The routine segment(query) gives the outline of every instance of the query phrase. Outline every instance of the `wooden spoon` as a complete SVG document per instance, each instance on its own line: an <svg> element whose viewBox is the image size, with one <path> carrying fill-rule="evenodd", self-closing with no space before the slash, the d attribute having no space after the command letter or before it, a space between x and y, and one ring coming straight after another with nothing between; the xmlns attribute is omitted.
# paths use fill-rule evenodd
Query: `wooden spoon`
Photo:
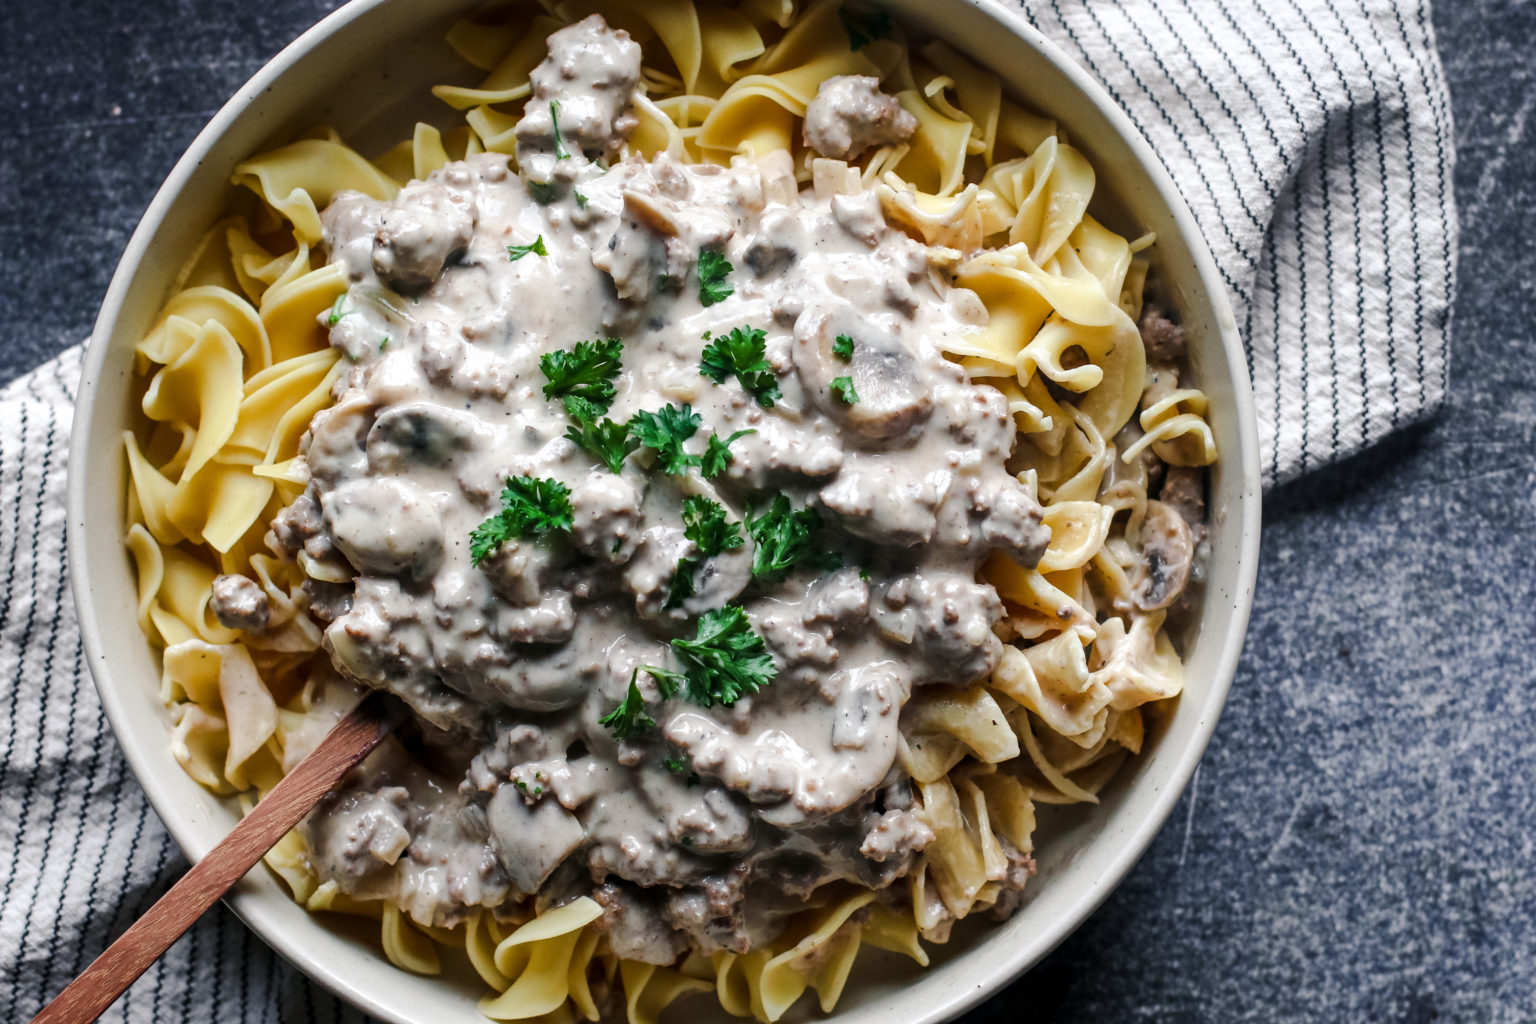
<svg viewBox="0 0 1536 1024"><path fill-rule="evenodd" d="M236 827L34 1018L31 1024L88 1024L96 1019L206 911L238 881L338 783L344 774L364 757L406 716L406 706L374 690L328 732L319 745L276 785Z"/></svg>

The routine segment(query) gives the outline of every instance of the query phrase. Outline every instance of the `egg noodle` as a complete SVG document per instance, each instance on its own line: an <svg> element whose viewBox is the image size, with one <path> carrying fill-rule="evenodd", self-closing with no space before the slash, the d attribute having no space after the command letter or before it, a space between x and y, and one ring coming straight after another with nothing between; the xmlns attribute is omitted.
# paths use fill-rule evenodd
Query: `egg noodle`
<svg viewBox="0 0 1536 1024"><path fill-rule="evenodd" d="M465 120L447 133L419 123L412 138L372 161L324 130L240 164L232 179L242 193L191 256L155 325L135 350L148 429L123 435L130 470L127 545L138 567L138 622L164 655L160 696L170 713L175 758L205 788L249 801L268 791L335 718L315 697L335 676L304 603L301 567L267 551L268 522L306 487L300 440L345 365L327 343L324 316L348 287L341 266L325 264L319 211L346 189L385 199L451 161L486 150L512 154L514 128L550 31L596 11L642 44L646 64L630 151L694 164L791 151L803 182L812 175L799 124L820 82L837 75L875 75L921 126L908 144L876 150L858 163L864 186L879 192L887 220L925 242L958 250L954 282L977 293L990 313L987 326L945 354L1007 397L1020 435L1011 468L1038 493L1053 540L1037 568L1025 569L997 552L982 570L1005 602L1004 655L992 678L968 688L923 686L903 709L900 760L935 837L908 878L911 912L896 912L870 892L811 900L775 941L746 953L692 954L673 968L617 959L594 926L602 908L588 896L536 915L531 902L473 914L452 930L419 923L391 902L354 900L314 875L300 833L289 834L266 858L306 908L377 918L387 958L409 972L437 973L441 947L460 948L491 990L480 1008L494 1020L595 1020L609 992L634 1024L649 1022L682 993L711 990L728 1013L775 1021L809 989L831 1011L864 943L928 962L920 940L946 941L953 922L994 906L1009 864L998 839L1029 855L1037 804L1089 802L1144 738L1143 706L1180 693L1182 664L1164 629L1165 610L1136 611L1132 576L1148 499L1144 449L1171 466L1206 466L1216 457L1202 392L1162 383L1150 390L1139 318L1150 237L1131 243L1088 215L1095 172L1052 124L1006 99L1000 82L939 41L913 49L883 14L826 1L803 9L794 0L586 2L498 7L453 26L448 42L486 78L476 89L442 85L432 91ZM258 636L223 627L209 608L211 583L222 572L256 579L271 603L271 626Z"/></svg>

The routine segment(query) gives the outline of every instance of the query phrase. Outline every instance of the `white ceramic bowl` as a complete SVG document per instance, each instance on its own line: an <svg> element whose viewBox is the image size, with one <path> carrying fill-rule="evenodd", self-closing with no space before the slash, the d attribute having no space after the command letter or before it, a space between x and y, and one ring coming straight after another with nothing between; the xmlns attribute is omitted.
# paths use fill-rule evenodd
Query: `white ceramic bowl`
<svg viewBox="0 0 1536 1024"><path fill-rule="evenodd" d="M980 0L881 0L899 18L946 40L1002 77L1016 97L1065 126L1098 173L1097 212L1128 237L1155 231L1155 270L1190 332L1195 380L1210 395L1210 420L1222 457L1212 473L1210 580L1200 620L1187 637L1187 689L1170 720L1094 806L1056 815L1037 848L1040 870L1023 908L1007 924L960 927L950 945L931 947L934 966L919 972L908 961L872 951L863 958L836 1016L844 1024L947 1019L991 995L1047 953L1092 912L1133 865L1168 816L1206 746L1233 676L1251 604L1260 529L1259 462L1252 400L1236 326L1213 262L1179 193L1153 151L1100 86L1010 8ZM157 700L158 662L135 624L135 576L121 537L125 468L119 437L133 421L132 350L160 308L182 259L227 202L234 164L319 122L333 125L366 152L407 136L413 120L448 118L426 87L464 74L442 37L470 0L353 0L286 48L232 98L190 146L146 212L112 280L86 358L70 453L69 542L71 576L89 663L114 730L151 803L190 859L201 858L238 820L235 807L208 794L181 770L168 750L168 716ZM273 874L258 868L231 894L231 906L264 940L322 985L379 1018L399 1024L483 1024L474 1006L483 989L474 977L419 978L394 968L358 933L300 910ZM701 998L687 1007L696 1020L729 1019Z"/></svg>

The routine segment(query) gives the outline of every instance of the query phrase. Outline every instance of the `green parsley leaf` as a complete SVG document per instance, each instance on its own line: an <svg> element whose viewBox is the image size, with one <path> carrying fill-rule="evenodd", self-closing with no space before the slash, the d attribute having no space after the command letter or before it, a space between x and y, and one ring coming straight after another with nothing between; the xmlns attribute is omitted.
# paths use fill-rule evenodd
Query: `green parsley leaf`
<svg viewBox="0 0 1536 1024"><path fill-rule="evenodd" d="M701 419L687 404L680 407L669 404L654 412L646 411L637 412L630 422L629 427L642 444L656 452L663 471L673 475L686 473L689 467L700 465L701 457L685 452L683 444L697 432Z"/></svg>
<svg viewBox="0 0 1536 1024"><path fill-rule="evenodd" d="M726 510L721 504L707 497L692 494L684 500L682 513L685 537L694 543L704 557L712 557L725 551L740 548L745 541L740 532L741 522L726 520Z"/></svg>
<svg viewBox="0 0 1536 1024"><path fill-rule="evenodd" d="M540 256L549 256L541 235L538 235L534 242L527 245L507 246L510 261L515 261L531 253Z"/></svg>
<svg viewBox="0 0 1536 1024"><path fill-rule="evenodd" d="M580 209L586 209L588 205L588 197L579 190L573 189L573 194Z"/></svg>
<svg viewBox="0 0 1536 1024"><path fill-rule="evenodd" d="M390 336L384 336L381 341L378 350L383 351L387 348L391 341Z"/></svg>
<svg viewBox="0 0 1536 1024"><path fill-rule="evenodd" d="M335 301L326 320L326 326L335 327L341 319L353 311L349 309L343 309L343 305L349 297L349 292L342 292Z"/></svg>
<svg viewBox="0 0 1536 1024"><path fill-rule="evenodd" d="M700 372L718 384L723 383L726 377L732 374L763 408L771 408L782 395L771 367L765 359L766 331L744 325L733 329L728 334L715 337L702 352Z"/></svg>
<svg viewBox="0 0 1536 1024"><path fill-rule="evenodd" d="M477 566L506 541L553 531L569 531L573 524L573 510L569 499L570 489L556 480L522 476L508 479L500 497L502 509L476 527L471 536L471 562Z"/></svg>
<svg viewBox="0 0 1536 1024"><path fill-rule="evenodd" d="M576 416L576 423L568 427L564 436L604 464L615 474L619 473L625 459L640 446L639 440L632 436L629 422L617 423L610 419L596 419Z"/></svg>
<svg viewBox="0 0 1536 1024"><path fill-rule="evenodd" d="M889 37L892 27L892 20L889 14L883 11L875 11L864 13L849 10L847 7L839 7L838 15L848 37L850 49L855 52L874 41Z"/></svg>
<svg viewBox="0 0 1536 1024"><path fill-rule="evenodd" d="M851 377L847 376L841 376L833 379L831 383L831 389L844 404L852 405L859 401L859 397L854 387Z"/></svg>
<svg viewBox="0 0 1536 1024"><path fill-rule="evenodd" d="M737 431L722 441L717 434L712 434L707 441L701 464L701 474L708 479L712 479L724 473L729 465L735 460L729 448L734 441L745 435L756 433L756 429L751 428Z"/></svg>
<svg viewBox="0 0 1536 1024"><path fill-rule="evenodd" d="M624 741L645 730L656 726L656 721L646 713L644 699L638 688L636 681L637 669L630 681L626 697L611 712L599 719L599 724L606 726L617 740Z"/></svg>
<svg viewBox="0 0 1536 1024"><path fill-rule="evenodd" d="M693 639L678 638L671 641L671 647L683 665L688 699L705 707L718 703L728 707L747 694L756 692L775 680L777 671L764 641L752 628L743 609L737 605L728 605L723 608L706 612L699 618Z"/></svg>
<svg viewBox="0 0 1536 1024"><path fill-rule="evenodd" d="M550 100L549 107L554 137L556 160L570 159L570 154L565 145L558 121L560 106L558 101Z"/></svg>
<svg viewBox="0 0 1536 1024"><path fill-rule="evenodd" d="M725 279L734 270L733 265L718 251L707 249L701 249L697 266L699 286L699 296L702 304L707 307L722 301L733 293L734 289Z"/></svg>
<svg viewBox="0 0 1536 1024"><path fill-rule="evenodd" d="M695 593L694 575L701 562L698 558L690 556L680 559L669 583L668 592L663 607L670 610L679 607Z"/></svg>
<svg viewBox="0 0 1536 1024"><path fill-rule="evenodd" d="M838 359L844 362L851 361L854 348L854 342L850 335L840 334L835 339L832 347L833 353Z"/></svg>
<svg viewBox="0 0 1536 1024"><path fill-rule="evenodd" d="M814 559L813 539L820 522L817 512L809 506L795 511L787 495L779 494L761 517L749 518L748 531L755 544L752 573L754 577L770 582L782 580L795 565Z"/></svg>
<svg viewBox="0 0 1536 1024"><path fill-rule="evenodd" d="M663 606L666 610L677 609L690 597L696 594L695 575L702 562L698 557L689 556L679 560L678 564L669 583L667 596Z"/></svg>
<svg viewBox="0 0 1536 1024"><path fill-rule="evenodd" d="M668 699L676 695L680 689L684 680L682 673L653 666L640 666L638 671L644 671L653 678L657 685L658 691L662 697Z"/></svg>
<svg viewBox="0 0 1536 1024"><path fill-rule="evenodd" d="M607 410L608 401L596 402L578 395L567 395L562 398L562 404L568 417L574 421L579 422L591 421L602 417Z"/></svg>
<svg viewBox="0 0 1536 1024"><path fill-rule="evenodd" d="M621 371L622 341L610 338L580 342L570 351L554 351L540 356L540 368L549 382L542 388L545 399L564 398L567 412L575 419L594 419L606 413L615 395L614 379Z"/></svg>
<svg viewBox="0 0 1536 1024"><path fill-rule="evenodd" d="M868 581L871 579L871 575L867 567L861 567L858 573L861 580Z"/></svg>
<svg viewBox="0 0 1536 1024"><path fill-rule="evenodd" d="M558 195L558 188L551 182L529 182L525 185L531 197L540 205L547 205L555 200Z"/></svg>

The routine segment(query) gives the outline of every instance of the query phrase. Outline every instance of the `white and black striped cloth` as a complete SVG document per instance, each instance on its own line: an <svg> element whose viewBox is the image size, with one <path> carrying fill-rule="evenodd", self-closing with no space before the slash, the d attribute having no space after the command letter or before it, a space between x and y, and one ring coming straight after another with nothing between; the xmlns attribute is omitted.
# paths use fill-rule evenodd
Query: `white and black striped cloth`
<svg viewBox="0 0 1536 1024"><path fill-rule="evenodd" d="M1248 344L1269 479L1276 482L1356 450L1432 410L1443 393L1456 226L1452 204L1450 112L1423 0L1027 0L1026 10L1039 26L1088 67L1132 114L1184 188L1227 279ZM26 1020L164 891L185 864L126 767L84 668L64 563L64 461L81 353L77 348L0 391L0 783L0 1021ZM256 1024L363 1019L293 972L221 907L197 924L103 1019L144 1024L220 1021Z"/></svg>
<svg viewBox="0 0 1536 1024"><path fill-rule="evenodd" d="M1103 83L1154 146L1184 193L1223 274L1246 345L1260 428L1265 483L1269 486L1357 451L1438 408L1448 376L1447 330L1454 284L1457 227L1452 178L1454 155L1449 98L1434 43L1429 0L1023 0L1031 20Z"/></svg>
<svg viewBox="0 0 1536 1024"><path fill-rule="evenodd" d="M0 1022L26 1021L172 884L187 866L129 770L111 731L85 666L70 590L65 545L65 457L83 350L75 348L0 391L0 698ZM288 967L221 905L207 915L101 1019L146 1024L192 1024L214 1020L252 1024L366 1020Z"/></svg>

